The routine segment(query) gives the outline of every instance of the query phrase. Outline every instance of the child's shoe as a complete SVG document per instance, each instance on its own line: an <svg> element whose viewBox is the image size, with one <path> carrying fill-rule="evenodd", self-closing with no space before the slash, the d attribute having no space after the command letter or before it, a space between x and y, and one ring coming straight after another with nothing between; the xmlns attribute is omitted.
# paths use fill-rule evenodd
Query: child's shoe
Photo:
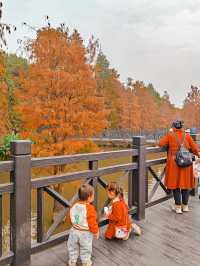
<svg viewBox="0 0 200 266"><path fill-rule="evenodd" d="M92 262L90 258L87 263L83 263L83 266L92 266Z"/></svg>
<svg viewBox="0 0 200 266"><path fill-rule="evenodd" d="M141 229L137 224L133 223L132 226L132 230L136 235L140 236L142 232Z"/></svg>
<svg viewBox="0 0 200 266"><path fill-rule="evenodd" d="M69 261L68 264L68 266L76 266L76 262Z"/></svg>
<svg viewBox="0 0 200 266"><path fill-rule="evenodd" d="M183 214L181 205L172 205L172 210L176 212L178 214L182 214L182 212Z"/></svg>
<svg viewBox="0 0 200 266"><path fill-rule="evenodd" d="M130 235L131 229L127 234L127 236L121 239L125 241L128 240L128 239Z"/></svg>
<svg viewBox="0 0 200 266"><path fill-rule="evenodd" d="M185 212L189 212L190 210L188 206L189 205L184 205L183 203L182 207L182 211Z"/></svg>

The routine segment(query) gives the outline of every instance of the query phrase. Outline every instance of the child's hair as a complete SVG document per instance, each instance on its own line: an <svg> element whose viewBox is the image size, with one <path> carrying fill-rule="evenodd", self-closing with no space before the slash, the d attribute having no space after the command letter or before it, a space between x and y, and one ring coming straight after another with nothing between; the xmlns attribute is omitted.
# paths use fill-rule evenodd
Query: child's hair
<svg viewBox="0 0 200 266"><path fill-rule="evenodd" d="M88 200L88 198L92 196L94 193L94 189L91 185L87 184L83 184L83 186L82 184L78 191L78 196L80 200L84 201Z"/></svg>
<svg viewBox="0 0 200 266"><path fill-rule="evenodd" d="M115 196L120 196L122 199L124 196L124 192L123 188L118 185L117 182L111 182L107 185L107 189L109 192L113 192L117 195Z"/></svg>

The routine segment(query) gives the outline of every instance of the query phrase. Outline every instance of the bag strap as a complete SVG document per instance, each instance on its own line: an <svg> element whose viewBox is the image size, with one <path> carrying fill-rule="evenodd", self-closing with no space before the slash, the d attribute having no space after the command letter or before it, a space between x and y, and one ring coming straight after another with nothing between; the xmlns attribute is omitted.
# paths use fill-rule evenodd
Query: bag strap
<svg viewBox="0 0 200 266"><path fill-rule="evenodd" d="M177 134L174 132L173 131L173 135L174 135L179 146L184 145L185 140L186 136L185 132L184 131L184 135L182 143L180 141L178 138Z"/></svg>

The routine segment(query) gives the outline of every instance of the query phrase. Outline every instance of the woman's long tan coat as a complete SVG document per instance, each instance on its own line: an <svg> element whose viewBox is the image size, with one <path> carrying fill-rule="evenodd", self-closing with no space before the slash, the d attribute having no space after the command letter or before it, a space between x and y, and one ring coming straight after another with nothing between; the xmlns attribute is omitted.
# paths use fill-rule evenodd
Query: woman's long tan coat
<svg viewBox="0 0 200 266"><path fill-rule="evenodd" d="M193 172L193 168L194 167L190 166L186 168L182 168L178 167L175 161L176 152L178 151L179 147L176 138L174 135L175 133L181 143L183 142L184 134L183 130L179 129L174 129L173 132L170 132L162 138L160 139L159 146L162 147L168 146L168 154L166 168L165 182L165 186L169 189L177 189L175 188L188 189L192 188L195 186L195 182ZM198 146L196 144L192 138L189 134L186 134L185 140L184 143L186 148L192 150L192 152L198 156L199 152Z"/></svg>

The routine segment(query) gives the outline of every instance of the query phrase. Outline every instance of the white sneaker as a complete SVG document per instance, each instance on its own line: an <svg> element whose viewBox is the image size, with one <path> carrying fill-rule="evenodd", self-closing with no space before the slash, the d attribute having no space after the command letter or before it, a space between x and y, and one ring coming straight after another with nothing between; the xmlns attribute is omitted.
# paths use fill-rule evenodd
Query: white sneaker
<svg viewBox="0 0 200 266"><path fill-rule="evenodd" d="M68 266L76 266L76 262L69 261L68 264Z"/></svg>
<svg viewBox="0 0 200 266"><path fill-rule="evenodd" d="M132 226L132 230L136 235L140 236L142 232L141 229L137 224L133 223Z"/></svg>
<svg viewBox="0 0 200 266"><path fill-rule="evenodd" d="M130 231L129 231L126 237L125 237L121 239L125 241L128 240L130 235Z"/></svg>
<svg viewBox="0 0 200 266"><path fill-rule="evenodd" d="M178 214L182 214L183 213L182 210L181 205L174 205L174 203L171 207L171 209L177 213Z"/></svg>
<svg viewBox="0 0 200 266"><path fill-rule="evenodd" d="M89 258L88 262L81 264L84 266L92 266L92 260L90 259Z"/></svg>
<svg viewBox="0 0 200 266"><path fill-rule="evenodd" d="M185 212L189 212L190 210L188 206L189 205L182 205L182 211Z"/></svg>

